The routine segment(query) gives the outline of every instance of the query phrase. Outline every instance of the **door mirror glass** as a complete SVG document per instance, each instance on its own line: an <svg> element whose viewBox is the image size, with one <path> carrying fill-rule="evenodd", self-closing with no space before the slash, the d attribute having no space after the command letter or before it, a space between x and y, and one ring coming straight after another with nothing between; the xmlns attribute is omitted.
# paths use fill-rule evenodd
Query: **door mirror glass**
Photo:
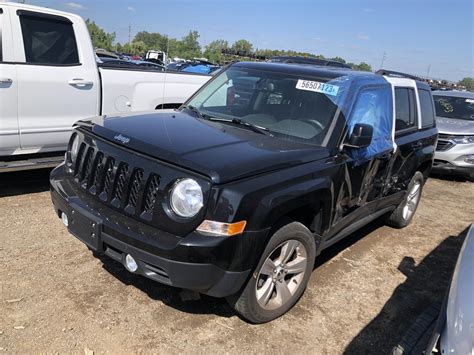
<svg viewBox="0 0 474 355"><path fill-rule="evenodd" d="M349 144L346 145L352 148L364 148L368 147L371 143L373 134L373 127L367 124L357 123L354 127L349 139Z"/></svg>

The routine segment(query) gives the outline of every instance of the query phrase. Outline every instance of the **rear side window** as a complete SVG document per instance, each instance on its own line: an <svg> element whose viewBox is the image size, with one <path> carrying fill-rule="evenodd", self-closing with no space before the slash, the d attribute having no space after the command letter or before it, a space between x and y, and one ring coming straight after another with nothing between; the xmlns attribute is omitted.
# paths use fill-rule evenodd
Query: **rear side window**
<svg viewBox="0 0 474 355"><path fill-rule="evenodd" d="M400 131L411 128L416 126L417 118L417 114L415 97L414 90L410 88L395 88L395 112L396 116L395 127L396 131Z"/></svg>
<svg viewBox="0 0 474 355"><path fill-rule="evenodd" d="M54 65L70 65L79 64L79 60L77 46L72 24L68 19L59 17L45 17L33 15L20 15L20 20L23 37L26 63Z"/></svg>
<svg viewBox="0 0 474 355"><path fill-rule="evenodd" d="M418 90L421 112L421 122L423 127L433 126L434 122L434 113L433 102L431 94L426 90Z"/></svg>

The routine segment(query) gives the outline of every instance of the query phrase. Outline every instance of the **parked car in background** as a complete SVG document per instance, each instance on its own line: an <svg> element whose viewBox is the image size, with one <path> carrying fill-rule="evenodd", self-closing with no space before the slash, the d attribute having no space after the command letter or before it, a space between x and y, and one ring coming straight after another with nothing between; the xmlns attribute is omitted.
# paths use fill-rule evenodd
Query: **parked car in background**
<svg viewBox="0 0 474 355"><path fill-rule="evenodd" d="M433 91L436 113L436 119L439 132L439 136L433 168L433 172L441 174L453 174L463 176L474 182L474 93L470 92L452 91Z"/></svg>
<svg viewBox="0 0 474 355"><path fill-rule="evenodd" d="M0 116L0 172L35 167L55 166L61 161L71 133L73 123L84 118L115 113L178 107L212 76L176 72L167 73L142 67L133 63L116 59L103 59L106 63L97 63L87 27L83 19L76 15L49 9L17 3L1 2L0 7Z"/></svg>
<svg viewBox="0 0 474 355"><path fill-rule="evenodd" d="M138 70L138 65L134 61L122 59L113 58L109 57L99 57L99 66L106 67L106 66L113 67L126 67L137 68Z"/></svg>
<svg viewBox="0 0 474 355"><path fill-rule="evenodd" d="M152 62L140 60L136 60L132 62L143 68L151 69L154 70L165 71L166 69L164 65ZM206 74L208 73L203 73Z"/></svg>
<svg viewBox="0 0 474 355"><path fill-rule="evenodd" d="M431 91L427 84L410 79L358 72L338 68L278 63L235 63L220 72L177 111L102 117L78 122L70 142L65 162L51 173L51 196L57 214L72 234L93 250L95 256L103 254L123 264L127 270L168 285L192 290L217 297L225 297L238 313L251 322L262 323L279 317L290 309L303 293L313 270L315 258L320 252L376 218L384 216L389 225L402 229L412 221L432 165L437 135Z"/></svg>
<svg viewBox="0 0 474 355"><path fill-rule="evenodd" d="M460 251L452 277L450 286L445 298L427 308L416 320L396 347L392 350L392 355L425 354L474 354L474 282L473 278L474 262L474 223L469 229Z"/></svg>

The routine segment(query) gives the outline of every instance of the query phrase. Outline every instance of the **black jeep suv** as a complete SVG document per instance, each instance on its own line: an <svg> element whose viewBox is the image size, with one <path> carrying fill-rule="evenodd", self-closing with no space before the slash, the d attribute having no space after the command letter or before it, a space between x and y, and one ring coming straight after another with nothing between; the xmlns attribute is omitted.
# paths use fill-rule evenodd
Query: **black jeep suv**
<svg viewBox="0 0 474 355"><path fill-rule="evenodd" d="M281 63L238 63L230 66L205 85L178 110L171 112L124 115L120 117L102 117L77 123L71 138L65 161L51 173L51 192L55 210L71 233L88 246L95 256L103 254L122 263L128 270L164 284L193 290L217 297L226 297L238 313L251 322L258 323L269 321L287 312L303 293L314 266L315 258L321 251L383 214L390 225L400 228L410 223L419 202L423 185L431 167L437 138L432 97L428 86L416 80L350 71L346 69Z"/></svg>

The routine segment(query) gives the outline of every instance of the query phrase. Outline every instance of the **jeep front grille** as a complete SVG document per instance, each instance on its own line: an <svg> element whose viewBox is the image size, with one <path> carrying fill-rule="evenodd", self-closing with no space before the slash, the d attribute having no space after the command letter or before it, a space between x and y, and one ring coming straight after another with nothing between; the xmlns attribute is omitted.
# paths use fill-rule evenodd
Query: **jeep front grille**
<svg viewBox="0 0 474 355"><path fill-rule="evenodd" d="M112 157L83 142L80 147L74 168L74 177L81 187L89 193L96 196L108 205L145 220L151 220L159 188L160 176L154 173L146 175L143 169L133 166L127 162L121 161L117 161Z"/></svg>

